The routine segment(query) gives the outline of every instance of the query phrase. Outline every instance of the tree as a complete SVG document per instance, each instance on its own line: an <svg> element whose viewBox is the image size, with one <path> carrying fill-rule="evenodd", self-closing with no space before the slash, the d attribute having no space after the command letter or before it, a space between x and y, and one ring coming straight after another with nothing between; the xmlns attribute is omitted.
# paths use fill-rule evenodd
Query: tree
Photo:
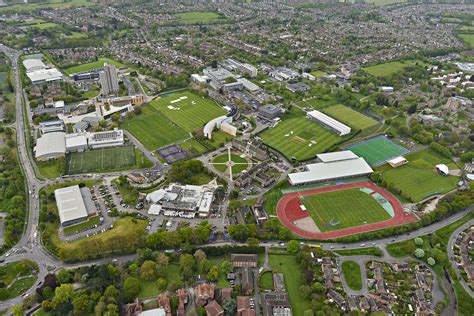
<svg viewBox="0 0 474 316"><path fill-rule="evenodd" d="M290 240L287 245L287 251L291 253L297 253L299 249L299 243L295 240Z"/></svg>
<svg viewBox="0 0 474 316"><path fill-rule="evenodd" d="M72 302L74 314L80 315L81 314L85 314L92 311L92 309L94 305L94 301L90 299L90 298L86 293L82 293L73 298Z"/></svg>
<svg viewBox="0 0 474 316"><path fill-rule="evenodd" d="M161 291L162 291L167 288L167 283L166 279L163 278L159 278L157 281L157 289Z"/></svg>
<svg viewBox="0 0 474 316"><path fill-rule="evenodd" d="M220 271L221 273L226 275L228 273L232 272L233 270L232 264L227 260L224 260L220 265Z"/></svg>
<svg viewBox="0 0 474 316"><path fill-rule="evenodd" d="M124 282L123 287L123 291L124 299L126 302L130 302L137 297L138 293L140 292L141 286L139 280L133 277L128 277Z"/></svg>
<svg viewBox="0 0 474 316"><path fill-rule="evenodd" d="M427 260L427 262L430 266L434 266L436 263L435 259L431 257L430 256Z"/></svg>
<svg viewBox="0 0 474 316"><path fill-rule="evenodd" d="M312 286L312 290L314 293L321 294L325 292L326 290L325 286L323 285L319 282L315 282Z"/></svg>
<svg viewBox="0 0 474 316"><path fill-rule="evenodd" d="M56 279L60 284L71 283L73 279L73 274L71 270L61 269L57 274Z"/></svg>
<svg viewBox="0 0 474 316"><path fill-rule="evenodd" d="M423 244L423 239L418 237L414 239L414 241L417 246L422 246Z"/></svg>
<svg viewBox="0 0 474 316"><path fill-rule="evenodd" d="M187 254L181 256L179 261L180 263L180 269L185 279L192 277L194 269L195 265L195 260L193 256L189 254Z"/></svg>
<svg viewBox="0 0 474 316"><path fill-rule="evenodd" d="M250 247L258 247L260 244L260 240L256 238L252 237L251 237L247 239L247 245Z"/></svg>
<svg viewBox="0 0 474 316"><path fill-rule="evenodd" d="M73 289L71 284L63 284L61 285L55 289L55 295L53 299L53 302L54 306L58 306L57 305L62 303L66 303L70 301L72 297Z"/></svg>
<svg viewBox="0 0 474 316"><path fill-rule="evenodd" d="M196 261L198 264L205 259L206 259L206 254L202 249L199 249L194 253L194 257Z"/></svg>
<svg viewBox="0 0 474 316"><path fill-rule="evenodd" d="M22 307L22 305L20 304L13 306L11 310L13 316L23 316L24 314Z"/></svg>
<svg viewBox="0 0 474 316"><path fill-rule="evenodd" d="M145 280L153 280L157 278L157 266L156 262L150 260L146 260L142 265L140 269L140 276Z"/></svg>
<svg viewBox="0 0 474 316"><path fill-rule="evenodd" d="M224 300L221 305L224 310L225 314L223 315L227 316L231 316L235 315L236 306L236 302L235 299L231 298L228 298Z"/></svg>
<svg viewBox="0 0 474 316"><path fill-rule="evenodd" d="M209 272L207 276L208 280L212 282L218 281L217 280L219 276L219 271L217 266L212 266L212 267Z"/></svg>
<svg viewBox="0 0 474 316"><path fill-rule="evenodd" d="M107 303L117 303L119 295L119 293L116 287L112 285L109 285L106 289L104 293L104 297Z"/></svg>
<svg viewBox="0 0 474 316"><path fill-rule="evenodd" d="M446 262L448 258L446 254L442 251L440 249L434 248L431 252L432 257L437 261L435 262L442 263Z"/></svg>
<svg viewBox="0 0 474 316"><path fill-rule="evenodd" d="M414 253L414 255L418 258L423 258L425 255L425 253L423 249L419 248L417 248Z"/></svg>
<svg viewBox="0 0 474 316"><path fill-rule="evenodd" d="M113 122L118 122L120 119L120 115L119 113L115 113L111 115L111 118Z"/></svg>

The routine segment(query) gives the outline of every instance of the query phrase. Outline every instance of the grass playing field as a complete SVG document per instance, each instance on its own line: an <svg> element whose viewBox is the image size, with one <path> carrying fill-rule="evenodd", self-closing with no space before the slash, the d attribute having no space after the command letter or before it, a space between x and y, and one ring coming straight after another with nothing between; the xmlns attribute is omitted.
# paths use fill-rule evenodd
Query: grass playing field
<svg viewBox="0 0 474 316"><path fill-rule="evenodd" d="M226 114L225 110L213 100L209 98L203 98L191 92L185 91L187 92L174 93L165 97L155 100L150 103L153 107L160 111L173 122L185 130L191 132L199 128L203 127L206 123L215 118ZM173 103L171 102L176 100L180 100Z"/></svg>
<svg viewBox="0 0 474 316"><path fill-rule="evenodd" d="M128 131L144 145L149 150L153 150L176 142L185 139L190 136L186 132L177 126L173 125L161 112L149 105L142 107L142 113L130 119L125 120L122 124L122 127Z"/></svg>
<svg viewBox="0 0 474 316"><path fill-rule="evenodd" d="M38 3L32 3L14 4L0 7L0 13L14 12L19 13L27 13L36 10L54 8L63 9L72 7L85 6L92 6L96 4L85 0L73 0L69 1L59 0L48 0L50 1L45 1Z"/></svg>
<svg viewBox="0 0 474 316"><path fill-rule="evenodd" d="M402 70L407 66L406 64L396 61L392 62L389 62L372 66L364 68L362 69L366 72L374 76L379 77L384 77L389 76Z"/></svg>
<svg viewBox="0 0 474 316"><path fill-rule="evenodd" d="M406 0L367 0L364 2L371 3L372 3L378 6L385 6L398 3L404 3L408 1Z"/></svg>
<svg viewBox="0 0 474 316"><path fill-rule="evenodd" d="M118 170L131 167L135 165L135 152L133 146L125 146L123 147L115 147L98 149L82 152L72 153L69 155L67 168L69 174L78 174L82 173Z"/></svg>
<svg viewBox="0 0 474 316"><path fill-rule="evenodd" d="M232 168L232 174L236 174L241 172L247 168L247 163L246 159L240 157L239 155L231 153L231 162L232 160L235 164L236 163ZM228 168L226 164L223 164L227 162L228 162L229 158L227 153L226 153L216 157L212 162L214 167L219 171L221 172L225 172Z"/></svg>
<svg viewBox="0 0 474 316"><path fill-rule="evenodd" d="M350 227L387 220L391 218L382 206L370 195L357 189L347 189L345 190L336 191L300 197L301 201L316 224L322 232L337 230Z"/></svg>
<svg viewBox="0 0 474 316"><path fill-rule="evenodd" d="M184 12L175 14L175 17L176 15L178 21L181 22L188 24L205 23L210 23L222 17L217 13L213 12L199 11L195 11L193 12Z"/></svg>
<svg viewBox="0 0 474 316"><path fill-rule="evenodd" d="M329 98L325 99L316 98L304 101L302 101L296 104L300 107L311 107L317 110L318 110L327 106L332 105L338 103L338 101L332 98L328 97Z"/></svg>
<svg viewBox="0 0 474 316"><path fill-rule="evenodd" d="M386 181L391 186L401 191L401 195L408 198L413 202L418 202L430 196L437 194L445 193L455 189L459 178L454 176L442 176L435 171L435 165L445 163L451 169L457 168L451 161L432 150L429 148L415 153L409 154L405 156L409 162L401 167L396 168L392 168L388 165L383 166L378 169L382 175L382 180Z"/></svg>
<svg viewBox="0 0 474 316"><path fill-rule="evenodd" d="M404 154L408 152L408 150L401 146L391 141L383 136L381 136L358 143L348 148L350 150L360 157L362 157L371 165L383 162L390 159Z"/></svg>
<svg viewBox="0 0 474 316"><path fill-rule="evenodd" d="M193 139L191 139L184 142L179 145L179 146L185 150L192 156L197 156L207 152L208 150L206 147L197 141Z"/></svg>
<svg viewBox="0 0 474 316"><path fill-rule="evenodd" d="M103 67L104 63L112 64L116 66L117 68L125 66L123 64L114 60L107 58L99 58L99 60L98 61L85 64L83 64L63 69L63 72L68 75L80 72L83 72L91 70L98 68Z"/></svg>
<svg viewBox="0 0 474 316"><path fill-rule="evenodd" d="M332 117L356 129L365 129L373 126L377 124L377 121L341 104L336 104L323 109L322 111Z"/></svg>
<svg viewBox="0 0 474 316"><path fill-rule="evenodd" d="M312 158L317 154L326 151L336 143L344 139L333 132L319 125L315 122L306 118L304 112L297 110L293 110L292 113L285 118L276 127L265 130L260 136L266 144L274 148L290 159L294 157L298 160L304 160Z"/></svg>
<svg viewBox="0 0 474 316"><path fill-rule="evenodd" d="M459 35L463 41L467 43L470 47L474 47L474 34L462 34L464 33L460 34Z"/></svg>

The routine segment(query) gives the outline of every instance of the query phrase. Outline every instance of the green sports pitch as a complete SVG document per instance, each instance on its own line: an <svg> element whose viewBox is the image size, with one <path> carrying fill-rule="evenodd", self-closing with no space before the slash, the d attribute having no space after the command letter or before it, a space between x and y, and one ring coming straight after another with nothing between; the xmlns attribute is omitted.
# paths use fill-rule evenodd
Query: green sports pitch
<svg viewBox="0 0 474 316"><path fill-rule="evenodd" d="M133 146L125 146L123 147L118 147L104 148L82 152L72 153L68 155L67 166L68 174L77 174L95 172L102 172L126 169L135 166L135 150Z"/></svg>
<svg viewBox="0 0 474 316"><path fill-rule="evenodd" d="M377 121L341 104L337 104L324 108L322 111L337 120L343 123L348 125L353 128L362 130L377 125Z"/></svg>
<svg viewBox="0 0 474 316"><path fill-rule="evenodd" d="M187 92L175 93L169 95L153 101L150 104L156 109L160 111L170 120L185 130L191 132L203 127L206 123L215 118L227 114L226 110L210 98L200 96L188 91Z"/></svg>
<svg viewBox="0 0 474 316"><path fill-rule="evenodd" d="M311 217L318 227L321 232L331 231L378 222L392 218L373 196L358 189L346 189L342 190L322 193L306 196L301 196L300 200L307 210Z"/></svg>
<svg viewBox="0 0 474 316"><path fill-rule="evenodd" d="M383 163L387 160L405 154L409 151L403 147L399 145L394 143L384 136L379 136L361 142L346 148L354 153L360 157L362 157L371 165L375 165Z"/></svg>
<svg viewBox="0 0 474 316"><path fill-rule="evenodd" d="M122 127L128 131L144 145L149 150L154 150L187 138L189 134L177 126L173 124L160 112L150 105L142 106L142 113L133 117L133 118L126 120L122 123Z"/></svg>
<svg viewBox="0 0 474 316"><path fill-rule="evenodd" d="M265 144L279 151L289 159L295 158L300 161L312 158L317 154L327 150L337 143L346 138L339 136L335 133L319 125L306 117L304 112L293 109L291 114L286 117L275 127L265 130L260 136Z"/></svg>
<svg viewBox="0 0 474 316"><path fill-rule="evenodd" d="M435 171L436 164L446 164L451 169L459 168L452 162L431 149L428 148L421 151L409 154L405 156L409 163L397 168L392 168L388 164L375 169L381 173L381 179L400 194L413 202L418 202L433 195L446 193L456 188L459 177L451 176L442 176Z"/></svg>

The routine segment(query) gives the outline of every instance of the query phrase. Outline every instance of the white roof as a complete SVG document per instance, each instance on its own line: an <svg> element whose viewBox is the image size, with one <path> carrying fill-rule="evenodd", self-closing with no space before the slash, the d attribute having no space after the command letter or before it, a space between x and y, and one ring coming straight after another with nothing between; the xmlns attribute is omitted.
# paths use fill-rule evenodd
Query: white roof
<svg viewBox="0 0 474 316"><path fill-rule="evenodd" d="M53 155L66 154L65 136L65 132L52 132L43 135L38 139L35 148L35 157L38 158L45 156Z"/></svg>
<svg viewBox="0 0 474 316"><path fill-rule="evenodd" d="M159 189L147 194L146 199L148 201L154 203L156 203L163 199L170 200L174 200L177 198L177 194L175 193L173 193L163 189Z"/></svg>
<svg viewBox="0 0 474 316"><path fill-rule="evenodd" d="M53 67L52 69L46 69L36 70L31 72L27 72L28 77L33 83L46 81L47 82L51 81L62 80L62 73Z"/></svg>
<svg viewBox="0 0 474 316"><path fill-rule="evenodd" d="M331 117L319 111L315 110L308 112L307 115L320 122L334 129L339 132L341 136L348 134L351 132L351 128Z"/></svg>
<svg viewBox="0 0 474 316"><path fill-rule="evenodd" d="M245 78L240 78L236 80L243 84L244 88L250 91L259 91L261 88L257 85L250 81Z"/></svg>
<svg viewBox="0 0 474 316"><path fill-rule="evenodd" d="M23 64L26 70L26 72L29 72L46 68L46 65L39 59L25 59L23 62Z"/></svg>
<svg viewBox="0 0 474 316"><path fill-rule="evenodd" d="M160 307L161 308L157 308L140 312L137 316L166 316L166 312L164 308Z"/></svg>
<svg viewBox="0 0 474 316"><path fill-rule="evenodd" d="M402 156L398 156L400 157L397 157L387 161L390 164L396 164L408 161Z"/></svg>
<svg viewBox="0 0 474 316"><path fill-rule="evenodd" d="M447 165L443 164L440 164L436 165L436 168L442 172L447 175L448 173L449 175L449 169Z"/></svg>
<svg viewBox="0 0 474 316"><path fill-rule="evenodd" d="M351 151L347 150L348 151L343 151L327 153L319 154L318 153L317 158L323 162L329 162L336 161L359 158L356 154Z"/></svg>
<svg viewBox="0 0 474 316"><path fill-rule="evenodd" d="M148 214L155 215L160 215L162 208L162 206L157 204L151 204L148 211Z"/></svg>
<svg viewBox="0 0 474 316"><path fill-rule="evenodd" d="M79 134L75 133L77 134L70 134L66 135L66 149L68 150L72 148L87 146L87 135L85 134Z"/></svg>
<svg viewBox="0 0 474 316"><path fill-rule="evenodd" d="M87 217L88 215L79 186L73 186L62 188L55 190L54 193L58 210L60 221L62 223L73 220L81 218Z"/></svg>
<svg viewBox="0 0 474 316"><path fill-rule="evenodd" d="M289 179L292 185L323 181L368 174L373 172L372 168L367 163L363 158L357 158L355 159L342 160L324 163L325 162L320 163L310 164L306 166L308 171L289 174Z"/></svg>
<svg viewBox="0 0 474 316"><path fill-rule="evenodd" d="M65 102L61 100L59 101L54 102L54 107L57 108L64 108L65 106Z"/></svg>

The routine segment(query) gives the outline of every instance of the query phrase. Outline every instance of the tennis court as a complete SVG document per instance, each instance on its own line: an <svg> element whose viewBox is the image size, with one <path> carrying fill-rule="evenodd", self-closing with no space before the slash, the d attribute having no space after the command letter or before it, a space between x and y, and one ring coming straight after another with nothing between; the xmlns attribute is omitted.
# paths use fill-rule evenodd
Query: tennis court
<svg viewBox="0 0 474 316"><path fill-rule="evenodd" d="M357 155L364 158L371 166L383 164L386 161L392 158L407 154L409 150L393 142L386 137L382 135L377 137L366 140L347 147L346 149L350 150Z"/></svg>

